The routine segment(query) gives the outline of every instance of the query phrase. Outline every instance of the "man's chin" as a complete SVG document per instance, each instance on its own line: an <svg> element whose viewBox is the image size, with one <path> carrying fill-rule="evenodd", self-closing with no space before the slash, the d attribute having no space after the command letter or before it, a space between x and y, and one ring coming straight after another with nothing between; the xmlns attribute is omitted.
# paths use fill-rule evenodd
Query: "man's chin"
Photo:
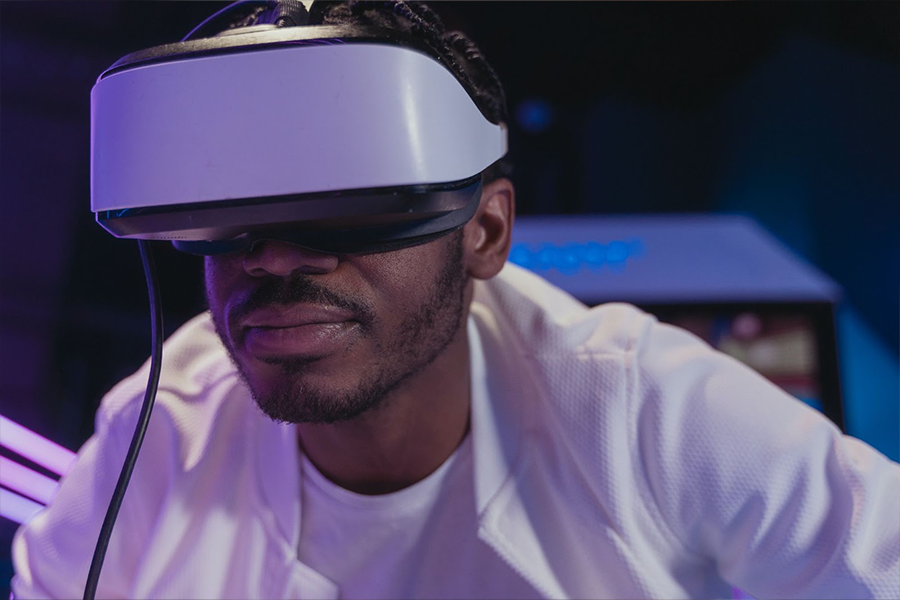
<svg viewBox="0 0 900 600"><path fill-rule="evenodd" d="M255 401L264 414L278 422L323 424L351 420L379 406L387 391L379 382L348 381L339 373L316 362L309 363L297 361L291 361L286 363L272 364L255 364L251 367L242 365L242 376L248 386Z"/></svg>
<svg viewBox="0 0 900 600"><path fill-rule="evenodd" d="M338 392L330 392L320 389L305 388L301 390L277 390L266 393L253 392L253 397L262 412L274 421L286 423L331 424L354 419L376 408L381 402L383 397L364 397Z"/></svg>
<svg viewBox="0 0 900 600"><path fill-rule="evenodd" d="M233 362L237 367L242 378L256 395L264 396L277 394L284 395L291 390L303 391L309 389L316 391L320 388L322 394L334 393L326 388L334 388L336 382L343 378L340 369L340 365L335 362L312 357L274 356L259 358L243 354L237 356L233 355Z"/></svg>

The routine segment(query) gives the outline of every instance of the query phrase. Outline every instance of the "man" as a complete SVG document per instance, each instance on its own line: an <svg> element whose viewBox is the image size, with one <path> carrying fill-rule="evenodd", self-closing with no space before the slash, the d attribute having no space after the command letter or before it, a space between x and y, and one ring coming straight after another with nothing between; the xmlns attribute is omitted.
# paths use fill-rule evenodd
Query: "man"
<svg viewBox="0 0 900 600"><path fill-rule="evenodd" d="M110 545L99 597L236 598L471 597L476 598L725 597L734 585L758 597L900 597L900 468L864 444L844 436L826 419L704 343L627 305L585 306L538 278L506 263L514 211L514 187L496 164L484 170L475 213L463 225L418 244L377 252L332 252L311 248L291 237L264 233L236 250L204 259L209 312L184 325L167 343L158 404ZM97 428L51 507L18 533L14 544L16 597L75 597L81 593L97 532L129 441L147 378L146 367L110 392L98 413ZM476 48L459 34L444 32L437 16L425 7L396 3L313 4L308 22L378 24L422 38L493 123L505 120L502 87ZM284 3L207 24L204 35L263 24L296 24Z"/></svg>

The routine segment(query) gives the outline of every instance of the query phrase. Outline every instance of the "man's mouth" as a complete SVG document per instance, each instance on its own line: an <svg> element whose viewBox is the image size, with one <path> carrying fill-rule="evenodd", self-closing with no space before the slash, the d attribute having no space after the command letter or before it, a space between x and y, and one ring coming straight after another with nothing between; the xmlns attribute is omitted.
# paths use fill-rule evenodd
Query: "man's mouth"
<svg viewBox="0 0 900 600"><path fill-rule="evenodd" d="M333 307L305 304L272 307L252 312L239 322L241 344L249 354L262 360L280 357L309 358L321 358L345 349L359 332L360 324L349 311Z"/></svg>

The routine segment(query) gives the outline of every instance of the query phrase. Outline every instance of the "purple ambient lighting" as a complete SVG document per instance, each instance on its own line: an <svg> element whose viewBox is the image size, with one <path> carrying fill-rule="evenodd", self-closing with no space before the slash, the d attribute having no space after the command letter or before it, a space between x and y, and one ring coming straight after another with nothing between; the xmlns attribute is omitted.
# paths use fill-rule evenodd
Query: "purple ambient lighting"
<svg viewBox="0 0 900 600"><path fill-rule="evenodd" d="M20 524L27 522L44 507L43 506L8 490L0 488L0 516L11 520Z"/></svg>
<svg viewBox="0 0 900 600"><path fill-rule="evenodd" d="M75 460L75 453L56 444L5 417L0 414L0 445L61 476L65 475L71 468Z"/></svg>
<svg viewBox="0 0 900 600"><path fill-rule="evenodd" d="M56 493L58 482L4 457L0 457L0 484L12 490L23 494L44 504L48 504Z"/></svg>

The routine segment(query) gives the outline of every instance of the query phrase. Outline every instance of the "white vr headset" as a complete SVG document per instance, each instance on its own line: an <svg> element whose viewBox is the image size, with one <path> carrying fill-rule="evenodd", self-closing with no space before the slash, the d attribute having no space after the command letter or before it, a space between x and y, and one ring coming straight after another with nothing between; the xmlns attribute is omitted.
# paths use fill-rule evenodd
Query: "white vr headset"
<svg viewBox="0 0 900 600"><path fill-rule="evenodd" d="M215 37L169 44L125 56L101 75L92 91L91 205L99 224L118 237L172 241L179 249L199 255L238 251L261 239L280 239L320 251L349 254L379 252L422 243L460 228L473 216L480 197L480 173L507 154L506 124L489 122L447 67L394 32L353 26L317 26L297 27L260 26L234 30Z"/></svg>

